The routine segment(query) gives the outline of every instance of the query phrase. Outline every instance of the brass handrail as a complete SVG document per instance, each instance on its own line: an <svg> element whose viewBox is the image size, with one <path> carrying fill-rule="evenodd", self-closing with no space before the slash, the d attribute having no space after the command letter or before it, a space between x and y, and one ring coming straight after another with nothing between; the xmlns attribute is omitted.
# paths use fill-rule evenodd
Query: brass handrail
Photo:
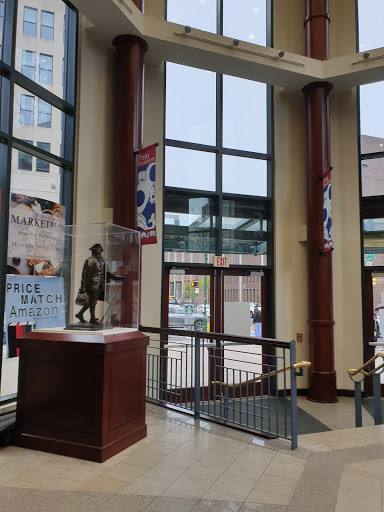
<svg viewBox="0 0 384 512"><path fill-rule="evenodd" d="M229 387L227 388L232 388L242 386L251 383L260 381L262 379L268 378L277 374L287 371L292 370L290 365L283 368L278 369L266 374L263 374L253 379L235 384L227 384L223 382L219 381L212 381L211 384L222 385ZM301 361L293 364L292 366L294 369L306 367L310 367L312 362L305 361Z"/></svg>
<svg viewBox="0 0 384 512"><path fill-rule="evenodd" d="M365 371L364 368L368 365L374 361L379 357L381 357L384 359L384 354L380 353L376 353L370 360L363 364L360 368L356 369L351 369L347 370L347 372L350 376L354 376L360 373L366 376L371 376L384 367L384 361L381 364L370 371Z"/></svg>

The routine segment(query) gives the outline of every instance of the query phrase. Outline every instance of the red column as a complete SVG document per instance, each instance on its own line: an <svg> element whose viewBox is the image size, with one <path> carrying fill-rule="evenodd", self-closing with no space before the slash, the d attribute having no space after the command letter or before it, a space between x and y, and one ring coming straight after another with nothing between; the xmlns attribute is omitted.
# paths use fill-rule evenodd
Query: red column
<svg viewBox="0 0 384 512"><path fill-rule="evenodd" d="M136 230L136 174L134 150L142 147L142 117L143 93L144 55L148 48L147 43L142 39L133 35L122 35L115 38L113 43L116 48L115 125L114 141L113 200L114 211L113 218L113 223Z"/></svg>
<svg viewBox="0 0 384 512"><path fill-rule="evenodd" d="M321 176L330 166L329 103L329 95L332 85L326 82L315 82L307 85L303 90L306 97L307 165L307 233L308 267L309 348L312 365L309 375L308 399L317 402L337 402L336 381L336 374L334 366L334 354L332 286L332 252L323 253L323 186ZM321 60L328 59L328 28L330 21L328 9L328 0L307 0L305 24L307 56Z"/></svg>

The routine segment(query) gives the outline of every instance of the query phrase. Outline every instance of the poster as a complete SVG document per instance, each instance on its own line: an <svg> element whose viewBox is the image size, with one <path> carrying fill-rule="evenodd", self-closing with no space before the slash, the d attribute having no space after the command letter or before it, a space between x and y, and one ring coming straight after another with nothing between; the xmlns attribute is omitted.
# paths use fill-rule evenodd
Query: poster
<svg viewBox="0 0 384 512"><path fill-rule="evenodd" d="M156 144L142 149L137 152L137 230L140 232L141 244L144 245L157 243L156 220L155 180L156 162Z"/></svg>
<svg viewBox="0 0 384 512"><path fill-rule="evenodd" d="M64 236L65 208L61 205L45 199L20 194L13 192L10 199L7 274L22 275L55 276L60 274L64 251Z"/></svg>
<svg viewBox="0 0 384 512"><path fill-rule="evenodd" d="M27 276L7 275L6 286L6 300L5 315L7 324L29 322L33 323L35 329L50 328L65 326L64 278L60 277L52 278Z"/></svg>
<svg viewBox="0 0 384 512"><path fill-rule="evenodd" d="M329 168L323 175L323 222L324 242L324 246L323 251L326 252L330 251L332 248L332 226L331 203L331 171Z"/></svg>

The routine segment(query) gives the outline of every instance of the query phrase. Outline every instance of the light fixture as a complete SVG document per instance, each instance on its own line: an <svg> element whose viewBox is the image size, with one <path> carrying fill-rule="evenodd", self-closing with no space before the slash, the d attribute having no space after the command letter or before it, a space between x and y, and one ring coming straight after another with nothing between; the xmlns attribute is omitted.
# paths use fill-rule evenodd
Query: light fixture
<svg viewBox="0 0 384 512"><path fill-rule="evenodd" d="M253 40L255 36L252 34L251 34L247 37L252 40Z"/></svg>
<svg viewBox="0 0 384 512"><path fill-rule="evenodd" d="M238 47L240 43L239 40L235 39L234 39L232 44L233 44L234 47Z"/></svg>
<svg viewBox="0 0 384 512"><path fill-rule="evenodd" d="M184 29L185 34L189 34L191 31L192 30L190 26L185 26Z"/></svg>
<svg viewBox="0 0 384 512"><path fill-rule="evenodd" d="M369 60L370 54L369 52L365 52L363 55L363 59L367 60L368 58Z"/></svg>
<svg viewBox="0 0 384 512"><path fill-rule="evenodd" d="M278 56L279 57L281 58L284 57L285 53L284 51L279 51Z"/></svg>

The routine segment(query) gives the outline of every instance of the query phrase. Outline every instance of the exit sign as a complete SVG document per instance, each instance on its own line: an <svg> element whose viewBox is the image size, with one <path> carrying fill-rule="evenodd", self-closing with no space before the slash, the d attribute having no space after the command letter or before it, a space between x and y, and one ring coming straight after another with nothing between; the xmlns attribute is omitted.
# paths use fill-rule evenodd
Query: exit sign
<svg viewBox="0 0 384 512"><path fill-rule="evenodd" d="M213 262L213 266L216 267L229 267L229 259L228 257L218 256L214 256Z"/></svg>

